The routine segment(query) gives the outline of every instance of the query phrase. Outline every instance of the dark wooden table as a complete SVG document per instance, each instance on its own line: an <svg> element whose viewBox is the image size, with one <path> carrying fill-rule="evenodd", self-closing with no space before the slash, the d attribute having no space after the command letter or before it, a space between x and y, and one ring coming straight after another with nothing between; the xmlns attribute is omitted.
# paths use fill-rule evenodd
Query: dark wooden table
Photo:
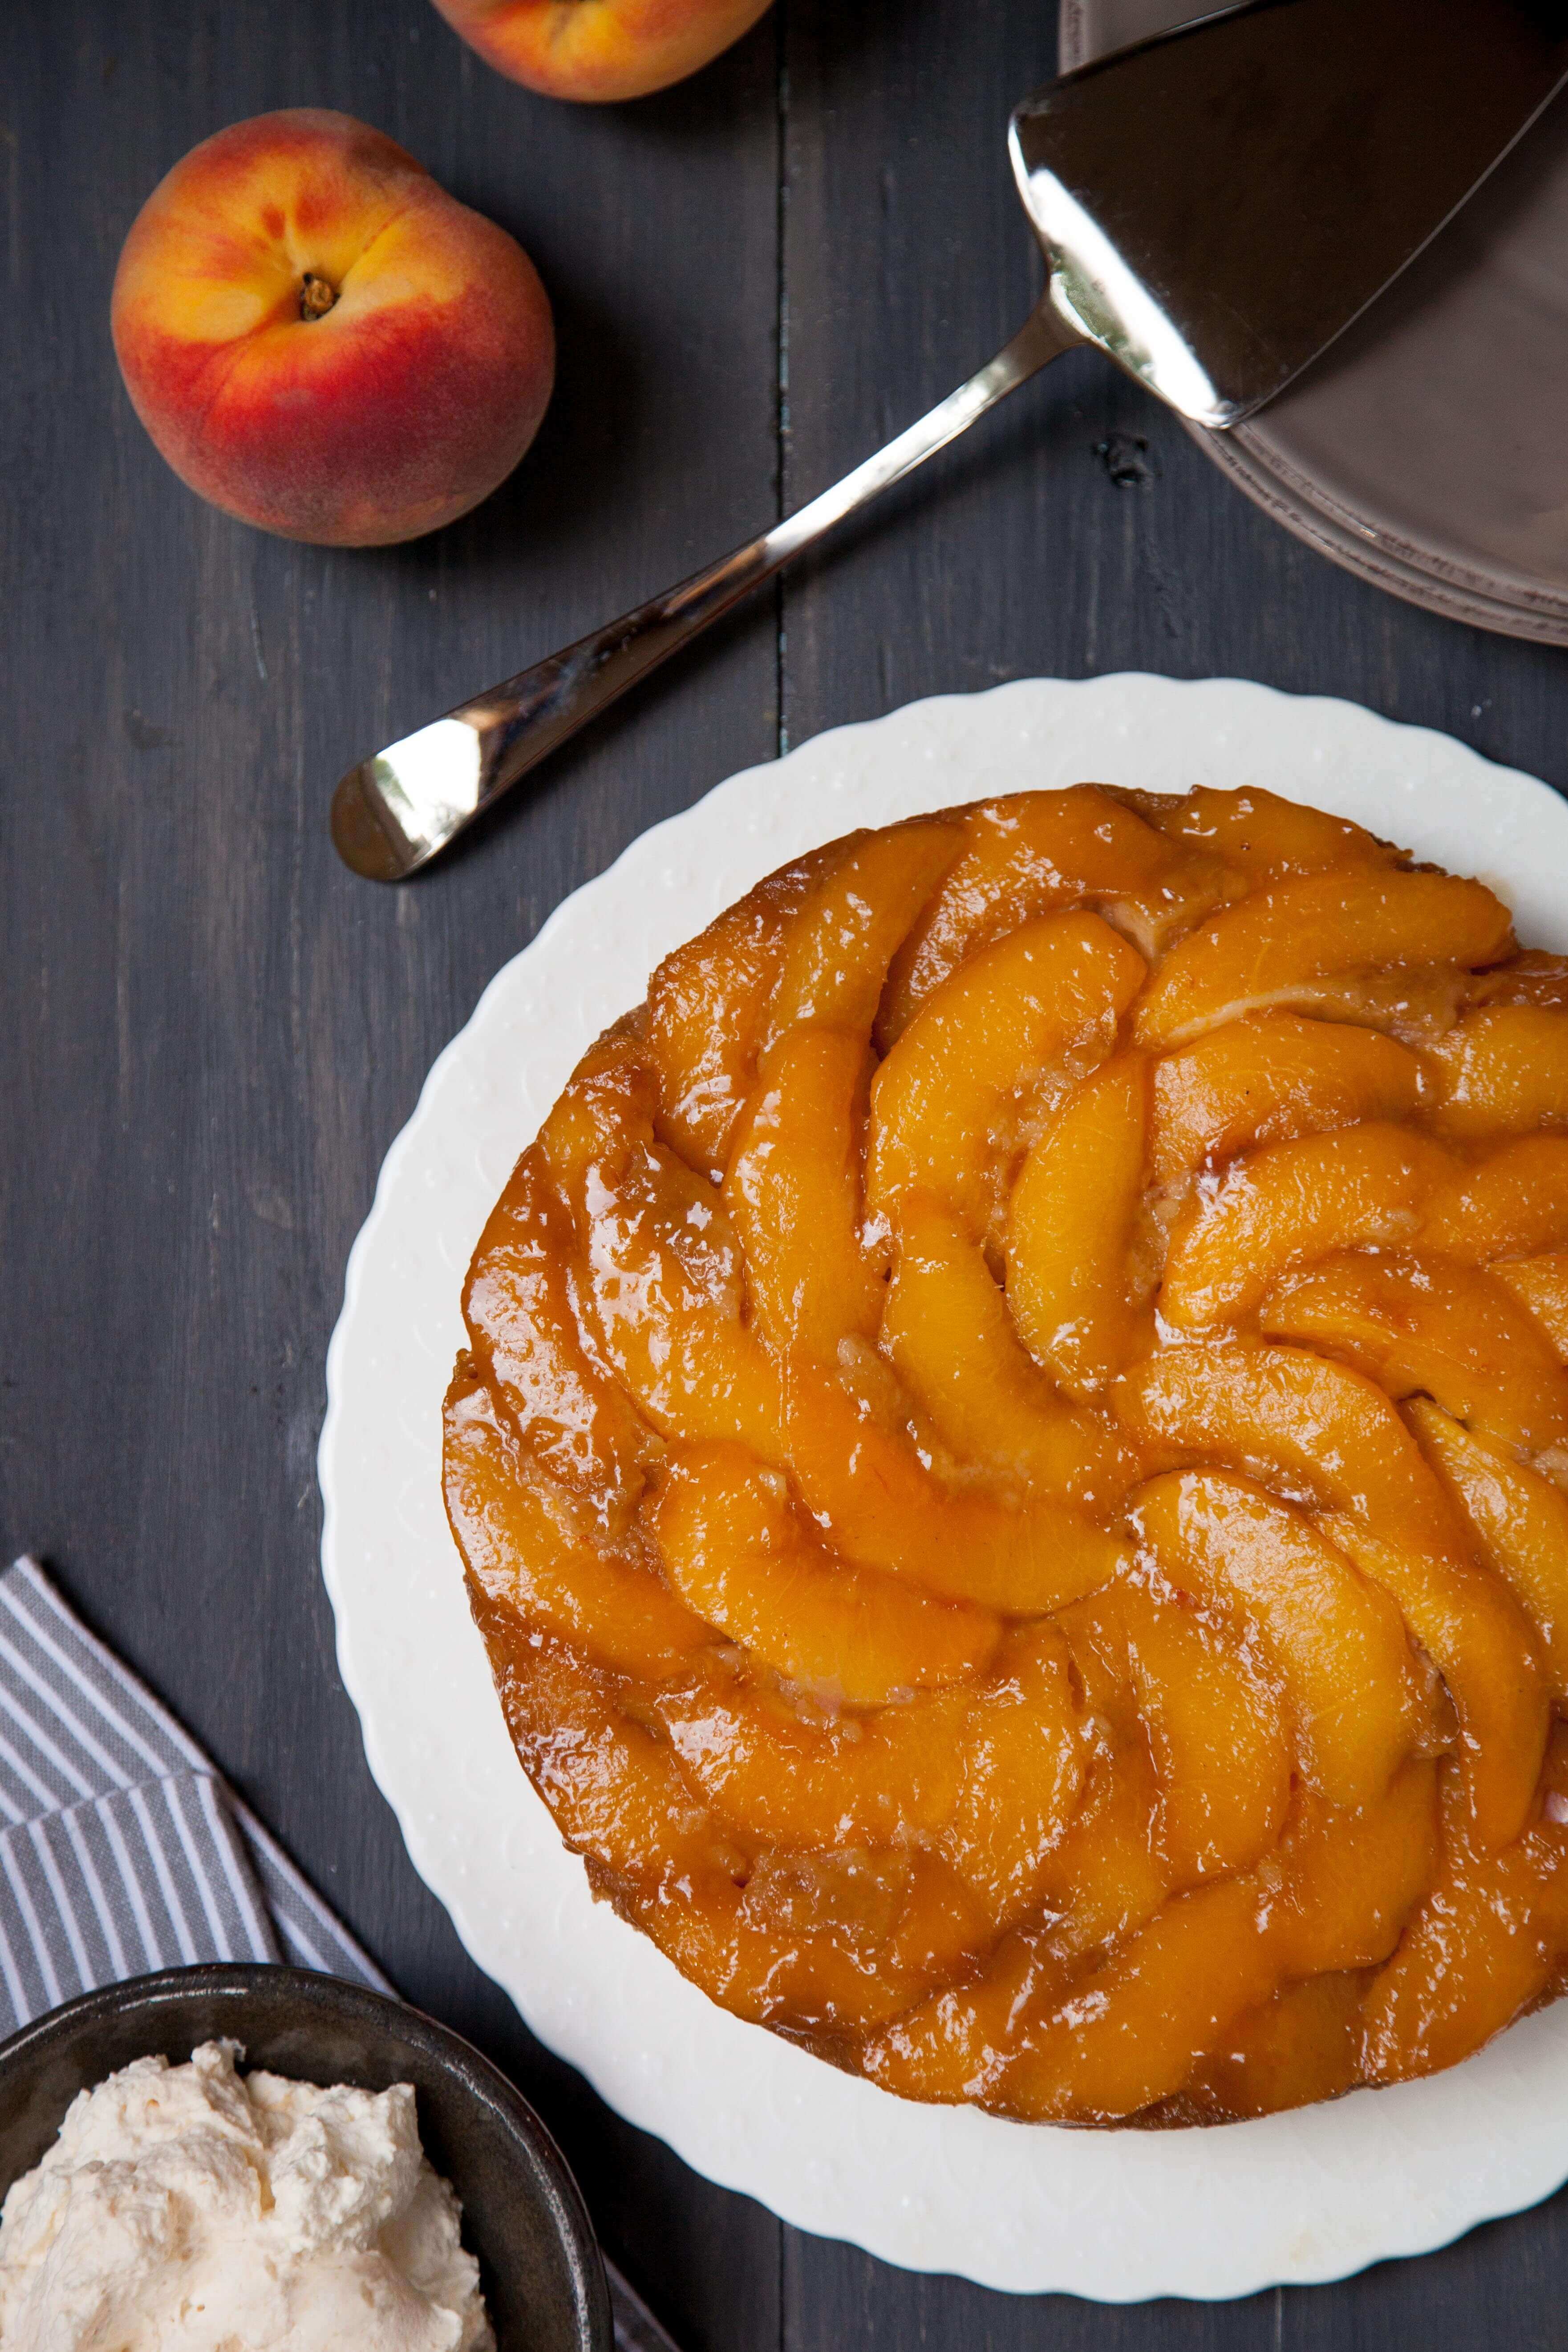
<svg viewBox="0 0 1568 2352"><path fill-rule="evenodd" d="M858 530L555 762L472 847L398 894L353 881L327 845L330 785L348 760L677 578L824 484L984 360L1024 313L1036 272L1001 142L1009 104L1054 67L1050 0L788 0L735 51L686 88L620 111L579 110L532 99L479 66L423 0L7 0L0 12L2 730L0 1087L0 1538L46 1557L78 1606L164 1694L411 1997L474 2037L512 2072L563 2137L609 2246L692 2352L1008 2347L1561 2347L1568 2344L1568 2199L1346 2284L1215 2306L1006 2299L951 2280L914 2278L783 2227L619 2122L537 2043L463 1953L368 1777L318 1571L314 1454L346 1253L431 1059L553 905L646 826L793 740L915 698L1036 673L1227 673L1359 699L1568 786L1565 657L1430 619L1344 577L1256 514L1167 417L1094 358L1067 361ZM267 108L338 106L383 127L531 249L556 301L563 359L554 409L521 473L477 514L428 541L373 554L296 548L235 526L183 490L140 432L114 373L106 315L118 245L150 187L198 137Z"/></svg>

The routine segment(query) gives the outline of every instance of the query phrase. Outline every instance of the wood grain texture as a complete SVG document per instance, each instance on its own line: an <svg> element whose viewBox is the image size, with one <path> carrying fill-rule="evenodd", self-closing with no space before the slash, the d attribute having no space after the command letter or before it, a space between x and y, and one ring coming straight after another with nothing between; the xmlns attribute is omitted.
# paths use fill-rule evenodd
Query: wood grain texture
<svg viewBox="0 0 1568 2352"><path fill-rule="evenodd" d="M368 1777L319 1579L314 1449L346 1252L431 1059L552 906L647 824L789 740L921 694L1136 666L1349 695L1568 782L1563 658L1434 621L1345 579L1254 513L1175 424L1095 359L1065 361L823 557L612 716L450 860L398 894L355 884L332 859L323 824L331 782L350 759L692 569L830 479L985 358L1024 313L1037 274L1001 146L1007 110L1054 62L1048 1L789 0L731 55L682 90L609 113L548 105L497 79L416 0L12 0L0 13L2 280L0 908L7 1017L0 1033L0 1540L48 1558L70 1597L173 1703L410 1996L469 2033L511 2070L561 2135L613 2250L690 2352L1094 2347L1140 2352L1562 2345L1568 2200L1343 2286L1211 2308L1014 2300L893 2272L700 2182L539 2048L461 1951ZM196 138L247 114L293 103L333 104L384 127L533 251L557 303L563 364L556 406L525 467L477 515L412 548L352 555L282 545L205 509L169 476L131 415L109 352L107 293L121 237L153 182Z"/></svg>
<svg viewBox="0 0 1568 2352"><path fill-rule="evenodd" d="M406 1991L500 2057L559 2128L616 2251L700 2349L776 2344L777 2225L618 2125L529 2040L505 2000L468 1962L369 1780L320 1580L314 1455L346 1253L426 1068L496 970L561 898L646 826L776 745L774 616L762 608L591 740L416 893L371 890L337 866L324 827L331 782L353 757L659 587L771 519L776 503L776 55L771 25L700 82L618 116L536 101L482 68L419 0L16 0L0 13L0 156L6 167L4 498L0 599L6 619L0 928L5 961L0 1523L6 1547L40 1551L95 1624L158 1686ZM227 121L292 103L331 103L383 127L532 251L557 302L563 356L558 400L526 467L479 512L431 541L365 556L291 547L200 506L163 467L129 411L108 344L108 289L121 236L153 183L194 142Z"/></svg>

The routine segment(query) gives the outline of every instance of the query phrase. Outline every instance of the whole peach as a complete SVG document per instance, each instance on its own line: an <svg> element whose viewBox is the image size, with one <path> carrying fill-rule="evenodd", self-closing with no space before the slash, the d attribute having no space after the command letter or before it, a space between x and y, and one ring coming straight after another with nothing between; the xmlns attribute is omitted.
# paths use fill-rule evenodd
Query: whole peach
<svg viewBox="0 0 1568 2352"><path fill-rule="evenodd" d="M435 5L467 42L498 71L546 95L579 101L614 101L639 97L685 79L734 43L764 14L772 0L435 0Z"/></svg>
<svg viewBox="0 0 1568 2352"><path fill-rule="evenodd" d="M114 283L110 319L116 352L133 407L162 454L192 489L234 516L280 536L328 544L365 545L404 541L438 528L479 502L510 472L534 436L553 387L554 341L551 306L531 262L510 235L448 195L422 166L382 133L338 112L296 109L260 116L213 135L175 165L148 199L125 241Z"/></svg>

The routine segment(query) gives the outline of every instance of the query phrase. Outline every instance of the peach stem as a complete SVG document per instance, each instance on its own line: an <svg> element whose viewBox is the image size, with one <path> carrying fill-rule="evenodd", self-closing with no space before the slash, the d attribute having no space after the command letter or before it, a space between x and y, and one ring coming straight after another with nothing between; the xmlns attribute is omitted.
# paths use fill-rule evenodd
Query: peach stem
<svg viewBox="0 0 1568 2352"><path fill-rule="evenodd" d="M300 310L301 320L310 321L325 316L339 299L337 290L324 278L309 271L303 278L300 290Z"/></svg>

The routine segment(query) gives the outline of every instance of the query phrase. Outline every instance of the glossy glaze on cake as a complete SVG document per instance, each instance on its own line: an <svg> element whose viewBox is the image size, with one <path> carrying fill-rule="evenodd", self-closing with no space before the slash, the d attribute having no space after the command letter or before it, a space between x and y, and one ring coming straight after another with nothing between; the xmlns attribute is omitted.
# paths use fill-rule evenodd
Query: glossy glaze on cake
<svg viewBox="0 0 1568 2352"><path fill-rule="evenodd" d="M1421 867L1352 825L1259 792L1160 798L1089 785L1005 798L835 843L770 878L654 974L646 1003L588 1052L490 1215L463 1294L469 1339L447 1396L445 1489L476 1612L521 1760L600 1892L716 2000L901 2095L1065 2122L1196 2123L1264 2112L1447 2066L1559 1989L1568 1950L1568 963L1517 949L1506 909L1483 885Z"/></svg>

